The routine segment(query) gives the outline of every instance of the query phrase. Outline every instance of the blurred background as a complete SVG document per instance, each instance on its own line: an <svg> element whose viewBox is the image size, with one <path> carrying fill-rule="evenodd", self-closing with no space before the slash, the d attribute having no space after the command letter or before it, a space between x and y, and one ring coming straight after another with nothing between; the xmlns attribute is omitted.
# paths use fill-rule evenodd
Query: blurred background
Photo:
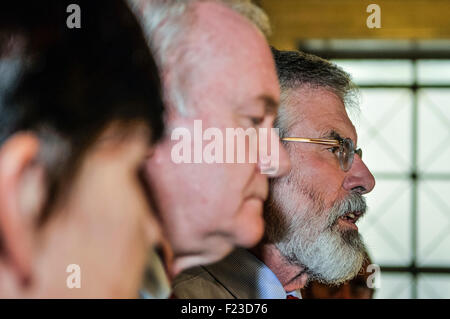
<svg viewBox="0 0 450 319"><path fill-rule="evenodd" d="M386 1L338 0L255 0L270 16L273 29L270 43L279 49L291 50L296 49L316 54L335 62L352 75L354 80L361 87L361 113L351 114L359 135L358 145L363 148L364 160L375 176L377 183L374 191L367 196L369 212L360 223L360 230L364 237L373 263L381 265L381 276L380 287L375 291L374 298L450 298L450 0L390 0ZM365 12L370 3L379 4L381 11L381 28L367 28L366 21L371 13Z"/></svg>

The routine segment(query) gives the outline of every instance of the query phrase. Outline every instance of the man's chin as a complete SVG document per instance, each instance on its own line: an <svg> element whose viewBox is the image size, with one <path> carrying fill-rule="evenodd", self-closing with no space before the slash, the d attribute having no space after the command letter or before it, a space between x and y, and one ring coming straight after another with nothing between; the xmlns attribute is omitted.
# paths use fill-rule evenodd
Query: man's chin
<svg viewBox="0 0 450 319"><path fill-rule="evenodd" d="M343 269L342 271L333 273L334 272L328 273L322 272L318 274L311 274L310 277L313 277L320 282L329 285L339 285L343 283L356 277L360 270L363 265L364 258L362 253L358 258L352 261L351 260L343 261L341 264ZM340 267L337 264L336 267Z"/></svg>
<svg viewBox="0 0 450 319"><path fill-rule="evenodd" d="M294 253L289 254L285 253L285 256L292 262L302 266L308 278L308 281L313 280L329 285L338 285L355 277L360 270L363 264L365 256L364 252L365 250L364 244L358 231L351 229L341 230L337 224L333 231L334 235L328 238L324 241L329 244L334 241L339 247L332 245L325 249L324 245L316 245L309 248L310 254L302 256L298 254ZM305 260L307 256L314 255L316 258ZM317 252L317 247L319 247L326 250ZM278 247L279 251L283 251L286 247ZM334 237L337 240L330 240Z"/></svg>

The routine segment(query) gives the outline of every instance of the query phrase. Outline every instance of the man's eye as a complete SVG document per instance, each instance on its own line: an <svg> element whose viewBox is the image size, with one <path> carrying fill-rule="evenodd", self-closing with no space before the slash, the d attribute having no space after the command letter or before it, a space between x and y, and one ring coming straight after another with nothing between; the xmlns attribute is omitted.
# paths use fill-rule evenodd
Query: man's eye
<svg viewBox="0 0 450 319"><path fill-rule="evenodd" d="M264 119L264 117L255 117L251 116L250 118L253 125L256 126L257 126L263 123Z"/></svg>
<svg viewBox="0 0 450 319"><path fill-rule="evenodd" d="M333 153L336 153L334 152L338 151L339 147L330 147L332 148L328 148L326 149Z"/></svg>

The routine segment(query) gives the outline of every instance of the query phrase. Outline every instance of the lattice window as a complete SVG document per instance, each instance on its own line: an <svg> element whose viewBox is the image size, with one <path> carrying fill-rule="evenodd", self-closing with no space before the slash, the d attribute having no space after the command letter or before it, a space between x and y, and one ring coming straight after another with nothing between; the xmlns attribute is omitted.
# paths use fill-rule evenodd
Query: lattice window
<svg viewBox="0 0 450 319"><path fill-rule="evenodd" d="M359 136L358 145L363 148L364 160L375 176L377 183L373 192L367 195L369 210L367 216L361 221L360 228L374 262L382 265L381 288L375 294L375 298L450 298L450 60L368 59L333 60L352 74L362 93L361 114L351 114Z"/></svg>

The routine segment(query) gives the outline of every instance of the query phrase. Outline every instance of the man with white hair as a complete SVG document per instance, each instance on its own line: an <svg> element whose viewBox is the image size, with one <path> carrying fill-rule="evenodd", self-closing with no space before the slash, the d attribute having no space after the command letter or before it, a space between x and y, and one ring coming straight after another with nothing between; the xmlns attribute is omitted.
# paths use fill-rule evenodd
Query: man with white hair
<svg viewBox="0 0 450 319"><path fill-rule="evenodd" d="M263 241L253 250L238 249L222 261L213 265L197 267L185 272L174 281L174 292L180 298L262 298L295 299L301 298L300 291L310 278L331 285L341 283L354 277L361 268L365 254L365 248L355 223L367 211L363 195L371 191L375 184L374 178L361 159L362 153L357 147L357 134L345 108L351 106L355 88L348 74L333 64L318 57L298 52L273 50L281 88L281 103L275 126L280 128L280 136L285 143L293 166L287 175L271 181L269 198L265 206L266 231Z"/></svg>
<svg viewBox="0 0 450 319"><path fill-rule="evenodd" d="M150 47L158 63L162 77L167 114L166 123L167 129L165 138L156 148L146 167L148 181L153 191L152 195L160 214L162 226L174 253L173 264L168 273L173 276L190 267L216 262L232 251L235 246L252 247L260 240L264 233L263 204L268 195L268 177L276 177L286 172L290 165L288 157L277 136L276 145L279 149L279 157L273 159L276 170L269 176L261 173L262 161L239 163L177 163L173 160L174 148L178 141L173 140L173 131L181 128L186 132L192 132L195 147L195 122L200 120L203 128L213 128L223 133L228 128L255 129L258 133L260 128L271 129L276 115L279 101L279 87L272 55L263 33L245 17L232 10L235 0L227 4L218 1L130 0L133 9L144 27ZM248 17L252 9L255 15L262 15L261 10L248 3L245 6ZM250 142L246 149L247 153L256 152Z"/></svg>

